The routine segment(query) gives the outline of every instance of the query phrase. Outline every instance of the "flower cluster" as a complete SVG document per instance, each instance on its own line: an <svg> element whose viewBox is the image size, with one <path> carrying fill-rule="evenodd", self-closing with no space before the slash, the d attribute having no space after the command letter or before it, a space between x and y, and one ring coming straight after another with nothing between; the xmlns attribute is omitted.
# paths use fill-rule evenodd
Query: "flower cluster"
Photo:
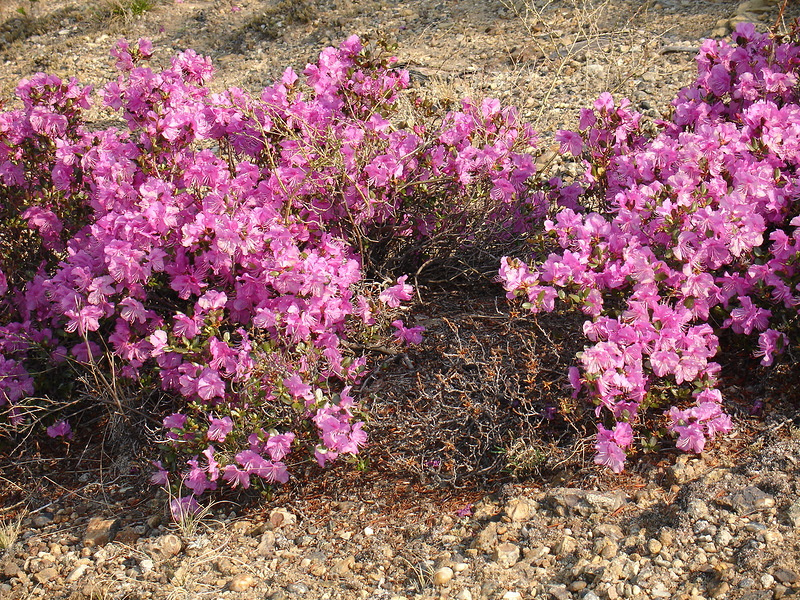
<svg viewBox="0 0 800 600"><path fill-rule="evenodd" d="M584 200L595 198L594 211L564 206L544 226L561 249L535 267L504 257L500 273L509 297L524 296L533 311L553 309L556 298L569 299L589 317L583 331L592 344L579 355L580 367L571 369L570 379L576 391L587 392L602 423L615 422L613 433L601 426L597 439L597 462L620 471L633 440L630 426L641 422L643 410L693 398L695 406L684 410L674 405L666 413L667 429L678 436L678 448L698 452L717 433L730 431L731 423L720 407L722 397L716 386L719 365L713 360L719 348L718 335L721 328L752 338L763 365L770 365L786 345L800 305L800 275L797 264L800 225L796 200L800 184L800 99L797 94L797 73L800 62L800 31L785 41L756 33L751 25L740 25L733 37L736 45L708 39L697 57L699 73L694 85L682 90L673 102L671 118L657 123L657 132L646 135L639 116L624 100L617 105L609 94L602 95L591 110L581 111L580 132L560 132L561 149L585 160Z"/></svg>
<svg viewBox="0 0 800 600"><path fill-rule="evenodd" d="M154 381L181 404L179 410L165 418L165 458L158 462L152 482L200 495L221 483L246 489L255 481L282 483L290 476L285 458L303 442L321 467L341 456L355 456L367 440L352 389L364 372L366 358L352 354L347 336L391 322L397 343L420 344L423 328L408 326L396 316L413 292L404 275L381 291L364 293L365 270L406 243L420 251L441 229L466 231L469 215L496 222L505 230L520 229L543 214L544 196L527 185L535 170L529 150L536 137L514 112L493 100L464 104L436 120L420 101L410 100L419 120L412 125L399 124L400 92L409 85L408 74L393 68L354 37L326 51L299 76L290 69L256 98L236 88L213 95L205 85L214 73L210 60L189 50L174 57L170 67L157 72L145 65L152 51L149 41L120 42L112 53L121 75L99 92L104 106L122 114L126 127L90 131L81 121L81 110L89 107L90 90L40 73L18 86L23 108L0 114L0 185L13 201L0 223L6 233L14 223L26 225L31 241L24 268L0 257L0 300L6 320L0 323L0 403L18 423L24 398L34 393L33 360L42 359L35 372L67 360L135 381ZM46 430L53 437L70 438L73 429L63 419ZM191 506L194 500L183 498L177 508Z"/></svg>

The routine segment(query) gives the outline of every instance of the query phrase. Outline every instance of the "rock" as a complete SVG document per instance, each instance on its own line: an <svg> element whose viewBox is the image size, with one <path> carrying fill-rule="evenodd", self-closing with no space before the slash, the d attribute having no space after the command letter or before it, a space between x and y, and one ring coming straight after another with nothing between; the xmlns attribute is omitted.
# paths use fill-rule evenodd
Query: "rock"
<svg viewBox="0 0 800 600"><path fill-rule="evenodd" d="M34 526L38 528L42 528L48 525L53 522L54 518L53 513L47 512L42 512L33 517L32 522Z"/></svg>
<svg viewBox="0 0 800 600"><path fill-rule="evenodd" d="M233 575L235 570L234 564L229 558L225 557L221 557L215 561L214 565L217 571L222 575L226 576Z"/></svg>
<svg viewBox="0 0 800 600"><path fill-rule="evenodd" d="M259 556L266 556L270 554L274 549L276 540L275 535L273 531L267 531L262 534L260 542L256 550Z"/></svg>
<svg viewBox="0 0 800 600"><path fill-rule="evenodd" d="M732 508L739 514L743 514L766 509L771 508L775 506L775 500L773 496L764 492L759 488L755 486L749 486L741 490L730 495L728 500Z"/></svg>
<svg viewBox="0 0 800 600"><path fill-rule="evenodd" d="M73 583L82 577L86 572L90 566L88 562L86 563L78 564L69 574L66 579L68 583Z"/></svg>
<svg viewBox="0 0 800 600"><path fill-rule="evenodd" d="M343 576L347 574L351 571L352 567L355 563L355 558L350 555L342 559L337 560L333 565L330 570L331 574Z"/></svg>
<svg viewBox="0 0 800 600"><path fill-rule="evenodd" d="M433 575L433 583L438 586L444 586L449 584L453 577L454 573L452 569L448 567L442 567L435 571Z"/></svg>
<svg viewBox="0 0 800 600"><path fill-rule="evenodd" d="M113 540L119 528L119 519L106 519L95 517L90 520L85 531L83 541L85 546L103 546Z"/></svg>
<svg viewBox="0 0 800 600"><path fill-rule="evenodd" d="M286 591L293 594L303 595L308 593L309 589L307 585L303 583L299 582L297 583L293 583L286 586Z"/></svg>
<svg viewBox="0 0 800 600"><path fill-rule="evenodd" d="M161 553L167 558L175 556L182 550L183 545L181 540L175 534L168 534L162 536L156 540L156 546Z"/></svg>
<svg viewBox="0 0 800 600"><path fill-rule="evenodd" d="M560 516L568 515L585 517L595 513L610 513L622 507L627 501L626 495L620 490L609 492L600 492L569 488L556 488L545 497L554 506L556 513Z"/></svg>
<svg viewBox="0 0 800 600"><path fill-rule="evenodd" d="M725 581L721 581L716 583L709 586L708 590L710 598L726 598L731 588L729 584Z"/></svg>
<svg viewBox="0 0 800 600"><path fill-rule="evenodd" d="M512 498L507 504L505 510L506 516L513 522L523 522L529 519L532 511L531 506L528 500L523 498Z"/></svg>
<svg viewBox="0 0 800 600"><path fill-rule="evenodd" d="M58 577L58 570L52 567L48 567L34 574L33 577L34 580L41 585Z"/></svg>
<svg viewBox="0 0 800 600"><path fill-rule="evenodd" d="M621 539L625 536L622 530L618 525L606 523L604 523L597 526L594 530L595 536L603 536L608 537L616 541Z"/></svg>
<svg viewBox="0 0 800 600"><path fill-rule="evenodd" d="M470 590L466 588L462 590L456 596L456 600L473 600L473 596Z"/></svg>
<svg viewBox="0 0 800 600"><path fill-rule="evenodd" d="M505 542L497 546L493 553L493 558L501 567L509 568L515 564L516 564L520 556L520 550L518 546L512 543Z"/></svg>
<svg viewBox="0 0 800 600"><path fill-rule="evenodd" d="M772 574L774 578L783 584L794 584L800 580L800 575L793 570L786 568L780 567L775 569Z"/></svg>
<svg viewBox="0 0 800 600"><path fill-rule="evenodd" d="M557 542L553 550L556 555L561 556L569 555L574 553L577 547L577 543L575 539L571 536L565 535Z"/></svg>
<svg viewBox="0 0 800 600"><path fill-rule="evenodd" d="M547 587L547 597L551 600L572 600L572 595L567 589L565 585L551 585Z"/></svg>
<svg viewBox="0 0 800 600"><path fill-rule="evenodd" d="M651 555L656 555L660 553L663 547L662 541L653 538L649 540L647 545L648 551Z"/></svg>
<svg viewBox="0 0 800 600"><path fill-rule="evenodd" d="M793 503L788 509L786 514L789 520L795 528L800 527L800 500Z"/></svg>
<svg viewBox="0 0 800 600"><path fill-rule="evenodd" d="M248 574L240 574L229 581L226 587L231 591L238 592L242 592L255 585L256 581L252 575Z"/></svg>
<svg viewBox="0 0 800 600"><path fill-rule="evenodd" d="M272 510L270 514L269 521L273 529L290 526L296 524L297 520L297 516L284 508L280 507Z"/></svg>
<svg viewBox="0 0 800 600"><path fill-rule="evenodd" d="M497 544L497 522L490 522L478 533L472 543L471 547L484 553L490 553Z"/></svg>
<svg viewBox="0 0 800 600"><path fill-rule="evenodd" d="M155 566L153 560L145 558L139 561L139 566L142 572L143 573L147 573L153 570Z"/></svg>
<svg viewBox="0 0 800 600"><path fill-rule="evenodd" d="M22 571L19 565L16 562L10 561L4 564L3 573L6 578L10 578L18 576Z"/></svg>
<svg viewBox="0 0 800 600"><path fill-rule="evenodd" d="M513 591L506 591L502 597L502 600L522 600L522 596L519 592Z"/></svg>

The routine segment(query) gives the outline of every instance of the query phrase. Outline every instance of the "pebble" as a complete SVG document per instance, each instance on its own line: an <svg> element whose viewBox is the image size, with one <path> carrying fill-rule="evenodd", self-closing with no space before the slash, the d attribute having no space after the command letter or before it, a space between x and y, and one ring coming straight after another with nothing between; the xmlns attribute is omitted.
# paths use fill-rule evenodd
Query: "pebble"
<svg viewBox="0 0 800 600"><path fill-rule="evenodd" d="M114 539L115 534L119 528L119 520L115 519L105 519L98 517L91 519L87 525L84 535L83 541L85 546L103 546Z"/></svg>
<svg viewBox="0 0 800 600"><path fill-rule="evenodd" d="M236 592L242 592L253 586L256 582L255 578L249 574L239 574L228 582L227 587L230 590Z"/></svg>
<svg viewBox="0 0 800 600"><path fill-rule="evenodd" d="M433 581L435 585L442 586L448 585L454 576L454 571L449 567L442 567L435 571L433 575Z"/></svg>

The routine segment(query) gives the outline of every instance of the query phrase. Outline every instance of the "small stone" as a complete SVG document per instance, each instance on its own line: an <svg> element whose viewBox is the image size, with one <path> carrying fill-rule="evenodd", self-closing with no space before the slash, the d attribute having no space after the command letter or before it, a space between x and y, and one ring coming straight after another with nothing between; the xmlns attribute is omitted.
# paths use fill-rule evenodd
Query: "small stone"
<svg viewBox="0 0 800 600"><path fill-rule="evenodd" d="M68 583L73 583L79 579L85 574L89 567L89 564L78 564L69 574L66 579Z"/></svg>
<svg viewBox="0 0 800 600"><path fill-rule="evenodd" d="M41 585L49 581L58 577L58 570L52 567L48 567L34 574L33 577L34 580Z"/></svg>
<svg viewBox="0 0 800 600"><path fill-rule="evenodd" d="M569 555L575 552L577 545L576 539L568 535L564 535L556 544L554 548L555 554L560 556Z"/></svg>
<svg viewBox="0 0 800 600"><path fill-rule="evenodd" d="M364 535L369 537L370 536L374 535L375 532L374 531L371 527L365 527L363 531Z"/></svg>
<svg viewBox="0 0 800 600"><path fill-rule="evenodd" d="M547 589L548 598L551 600L571 600L572 596L568 590L565 585L550 585Z"/></svg>
<svg viewBox="0 0 800 600"><path fill-rule="evenodd" d="M464 562L458 562L453 565L453 569L456 573L460 573L466 571L469 567L468 563Z"/></svg>
<svg viewBox="0 0 800 600"><path fill-rule="evenodd" d="M776 568L772 575L775 579L779 581L783 584L793 584L800 580L800 576L795 571L785 568Z"/></svg>
<svg viewBox="0 0 800 600"><path fill-rule="evenodd" d="M462 590L456 595L456 600L473 600L473 596L470 590L466 588Z"/></svg>
<svg viewBox="0 0 800 600"><path fill-rule="evenodd" d="M507 543L500 544L495 550L493 554L493 559L502 567L508 568L516 564L520 556L520 550L518 546L514 544L506 542Z"/></svg>
<svg viewBox="0 0 800 600"><path fill-rule="evenodd" d="M575 580L568 586L568 590L574 592L579 592L586 588L588 584L582 580Z"/></svg>
<svg viewBox="0 0 800 600"><path fill-rule="evenodd" d="M9 562L4 565L3 569L3 573L6 578L11 578L17 576L21 571L21 570L18 564L14 562Z"/></svg>
<svg viewBox="0 0 800 600"><path fill-rule="evenodd" d="M513 591L506 591L502 597L502 600L522 600L522 596L519 592Z"/></svg>
<svg viewBox="0 0 800 600"><path fill-rule="evenodd" d="M143 559L139 561L139 566L143 574L144 573L148 573L154 569L154 562L150 559Z"/></svg>
<svg viewBox="0 0 800 600"><path fill-rule="evenodd" d="M770 588L775 584L775 579L773 575L769 574L765 574L761 576L760 581L761 585L766 589Z"/></svg>
<svg viewBox="0 0 800 600"><path fill-rule="evenodd" d="M103 546L114 539L116 533L119 528L119 519L104 519L96 517L91 519L87 525L87 528L84 534L84 546Z"/></svg>
<svg viewBox="0 0 800 600"><path fill-rule="evenodd" d="M440 586L444 586L450 583L454 575L453 569L446 567L442 567L435 571L433 575L433 581L435 585Z"/></svg>
<svg viewBox="0 0 800 600"><path fill-rule="evenodd" d="M269 521L273 529L291 526L297 522L297 516L284 508L280 507L272 510L270 514Z"/></svg>
<svg viewBox="0 0 800 600"><path fill-rule="evenodd" d="M727 582L723 581L710 586L709 587L709 593L710 597L715 598L722 598L726 597L730 590L730 586Z"/></svg>
<svg viewBox="0 0 800 600"><path fill-rule="evenodd" d="M166 557L176 556L181 550L183 545L179 537L173 534L167 534L157 539L156 544L161 553Z"/></svg>
<svg viewBox="0 0 800 600"><path fill-rule="evenodd" d="M286 592L284 590L280 589L273 593L269 596L269 600L286 600L287 596Z"/></svg>
<svg viewBox="0 0 800 600"><path fill-rule="evenodd" d="M229 581L227 585L228 589L235 592L242 592L253 586L255 583L255 578L249 574L240 574Z"/></svg>
<svg viewBox="0 0 800 600"><path fill-rule="evenodd" d="M351 555L341 559L337 560L333 565L330 570L331 574L343 576L347 574L351 571L352 567L355 563L355 558Z"/></svg>
<svg viewBox="0 0 800 600"><path fill-rule="evenodd" d="M270 554L274 549L276 540L274 531L265 531L262 536L259 544L256 550L259 556L266 556Z"/></svg>
<svg viewBox="0 0 800 600"><path fill-rule="evenodd" d="M221 557L215 561L214 565L216 569L220 574L224 576L229 575L233 575L235 568L233 562L229 558L225 557Z"/></svg>
<svg viewBox="0 0 800 600"><path fill-rule="evenodd" d="M650 539L648 542L648 552L652 555L656 555L660 553L663 547L663 545L661 541L657 539Z"/></svg>
<svg viewBox="0 0 800 600"><path fill-rule="evenodd" d="M36 515L32 520L33 525L38 528L41 528L46 526L53 522L54 518L54 514L47 512L43 512Z"/></svg>
<svg viewBox="0 0 800 600"><path fill-rule="evenodd" d="M303 583L297 582L299 583L293 583L286 586L286 591L293 594L303 595L308 593L309 589L308 586Z"/></svg>
<svg viewBox="0 0 800 600"><path fill-rule="evenodd" d="M507 504L505 511L507 517L513 522L523 522L529 520L531 513L531 507L528 501L522 498L512 498Z"/></svg>
<svg viewBox="0 0 800 600"><path fill-rule="evenodd" d="M491 552L497 543L497 522L490 522L487 526L482 529L476 536L471 545L472 548L485 553Z"/></svg>
<svg viewBox="0 0 800 600"><path fill-rule="evenodd" d="M759 488L755 486L749 486L741 490L732 494L729 498L730 504L738 514L743 514L774 507L775 505L775 500L773 496L764 492Z"/></svg>

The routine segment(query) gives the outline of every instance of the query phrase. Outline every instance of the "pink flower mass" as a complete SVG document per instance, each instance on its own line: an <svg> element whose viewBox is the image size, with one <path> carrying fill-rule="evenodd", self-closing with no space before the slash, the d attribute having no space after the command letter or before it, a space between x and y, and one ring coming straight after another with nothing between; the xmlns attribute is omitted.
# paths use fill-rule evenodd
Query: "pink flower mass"
<svg viewBox="0 0 800 600"><path fill-rule="evenodd" d="M147 63L154 51L149 40L120 41L111 52L120 74L94 95L90 87L41 73L19 82L17 107L0 112L0 191L13 221L27 223L32 243L28 265L0 255L0 404L12 425L22 425L38 384L69 361L78 369L112 369L125 384L158 385L173 407L161 413L163 460L154 462L153 484L169 486L176 520L200 510L197 498L220 487L259 488L288 482L291 466L312 458L321 466L361 453L368 440L357 399L368 359L359 349L389 339L420 345L424 327L407 327L401 315L416 295L407 275L446 255L529 240L546 251L536 260L502 257L498 273L509 301L519 297L530 312L553 311L560 301L581 312L586 344L564 379L576 402L586 402L598 420L595 462L618 473L653 435L669 435L679 449L698 453L733 429L720 391L721 331L749 343L766 368L797 342L794 326L800 301L800 219L795 208L800 182L799 28L785 39L768 37L743 24L728 41L707 40L699 50L697 79L674 98L668 117L648 123L628 102L605 93L575 116L577 129L554 134L563 152L582 162L583 175L568 183L536 173L536 134L516 109L491 98L463 102L432 118L410 88L410 76L352 36L297 73L291 69L256 95L234 87L212 93L213 64L192 50L178 53L164 69ZM118 126L95 130L84 118L94 102L118 114ZM49 436L70 439L71 426L63 419L46 429ZM388 285L372 281L370 273L389 273ZM536 410L559 422L563 415L542 406ZM404 110L419 110L407 126Z"/></svg>

